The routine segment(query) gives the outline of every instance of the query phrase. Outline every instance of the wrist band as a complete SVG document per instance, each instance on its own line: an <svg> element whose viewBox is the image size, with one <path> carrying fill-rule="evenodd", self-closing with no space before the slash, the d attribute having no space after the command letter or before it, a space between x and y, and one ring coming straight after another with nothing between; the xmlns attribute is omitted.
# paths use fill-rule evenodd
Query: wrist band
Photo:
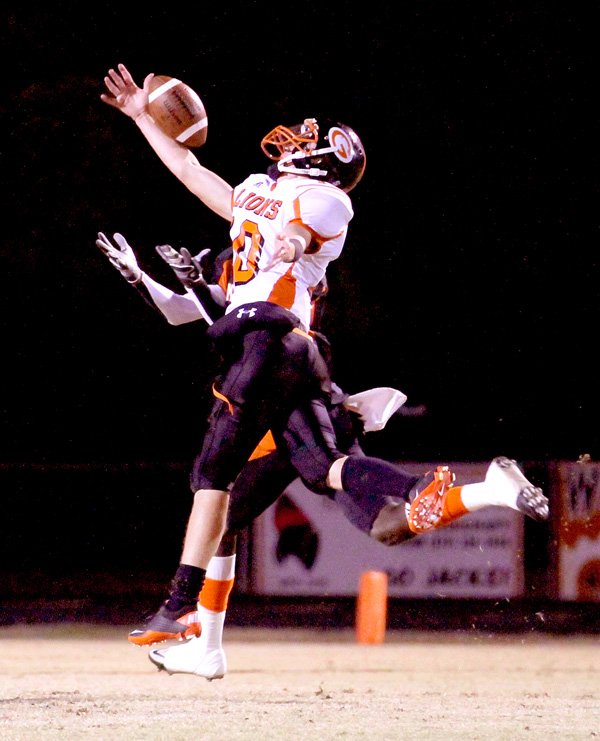
<svg viewBox="0 0 600 741"><path fill-rule="evenodd" d="M296 262L303 256L305 248L303 241L300 237L288 237L288 241L294 245L294 255L291 260L286 260L286 262Z"/></svg>

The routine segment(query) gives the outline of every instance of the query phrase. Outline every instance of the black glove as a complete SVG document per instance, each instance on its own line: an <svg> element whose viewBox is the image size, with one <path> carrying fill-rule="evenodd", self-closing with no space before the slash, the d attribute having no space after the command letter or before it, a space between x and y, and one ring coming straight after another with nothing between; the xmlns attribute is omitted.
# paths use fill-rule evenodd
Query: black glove
<svg viewBox="0 0 600 741"><path fill-rule="evenodd" d="M169 245L157 245L156 250L159 255L171 268L175 273L180 282L187 288L193 288L202 285L207 285L203 275L203 268L201 262L206 255L210 253L210 249L205 249L193 257L187 248L183 247L179 252Z"/></svg>
<svg viewBox="0 0 600 741"><path fill-rule="evenodd" d="M103 232L99 232L96 244L100 249L108 258L111 263L129 283L136 284L140 282L142 277L142 272L138 264L135 254L123 235L115 232L114 239L118 246L113 245Z"/></svg>

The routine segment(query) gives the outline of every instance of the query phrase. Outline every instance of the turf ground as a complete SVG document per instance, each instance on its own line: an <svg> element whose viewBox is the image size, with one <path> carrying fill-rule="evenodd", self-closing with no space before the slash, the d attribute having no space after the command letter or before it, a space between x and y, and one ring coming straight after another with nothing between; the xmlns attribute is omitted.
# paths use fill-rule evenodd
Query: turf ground
<svg viewBox="0 0 600 741"><path fill-rule="evenodd" d="M228 628L225 645L230 669L223 679L210 682L198 677L161 673L146 659L147 650L133 646L124 639L130 626L112 627L81 624L13 625L0 630L0 737L5 741L61 739L135 740L139 739L273 740L431 739L435 741L589 739L600 737L600 644L595 636L506 635L404 631L388 631L384 645L359 645L351 629L338 632L300 629L275 630Z"/></svg>

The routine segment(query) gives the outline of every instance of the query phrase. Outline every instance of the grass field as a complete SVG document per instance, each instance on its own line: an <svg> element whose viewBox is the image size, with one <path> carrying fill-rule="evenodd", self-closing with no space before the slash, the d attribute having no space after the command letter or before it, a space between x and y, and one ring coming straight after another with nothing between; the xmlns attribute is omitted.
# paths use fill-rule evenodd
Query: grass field
<svg viewBox="0 0 600 741"><path fill-rule="evenodd" d="M130 645L125 638L129 628L79 624L13 626L0 629L0 737L5 741L60 739L119 739L212 740L365 739L428 739L444 741L482 739L498 741L600 738L600 644L596 637L553 636L532 634L504 636L476 633L389 631L382 645L359 645L352 631L266 630L231 628L225 632L229 671L223 679L209 682L199 677L161 673L146 659L147 650Z"/></svg>

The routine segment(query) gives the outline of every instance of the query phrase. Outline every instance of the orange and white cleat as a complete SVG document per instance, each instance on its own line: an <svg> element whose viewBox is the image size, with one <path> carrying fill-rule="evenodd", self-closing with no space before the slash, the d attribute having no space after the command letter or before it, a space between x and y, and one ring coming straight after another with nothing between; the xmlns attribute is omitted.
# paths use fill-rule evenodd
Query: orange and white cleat
<svg viewBox="0 0 600 741"><path fill-rule="evenodd" d="M408 527L413 533L421 534L446 524L443 518L444 504L448 489L454 484L455 476L450 470L448 466L438 466L435 472L430 472L424 480L433 479L417 494L410 505L410 510L407 503L407 513Z"/></svg>
<svg viewBox="0 0 600 741"><path fill-rule="evenodd" d="M142 628L131 631L128 636L128 641L139 646L150 645L169 640L183 640L200 635L201 627L196 605L188 606L174 613L170 611L163 605L146 623Z"/></svg>

